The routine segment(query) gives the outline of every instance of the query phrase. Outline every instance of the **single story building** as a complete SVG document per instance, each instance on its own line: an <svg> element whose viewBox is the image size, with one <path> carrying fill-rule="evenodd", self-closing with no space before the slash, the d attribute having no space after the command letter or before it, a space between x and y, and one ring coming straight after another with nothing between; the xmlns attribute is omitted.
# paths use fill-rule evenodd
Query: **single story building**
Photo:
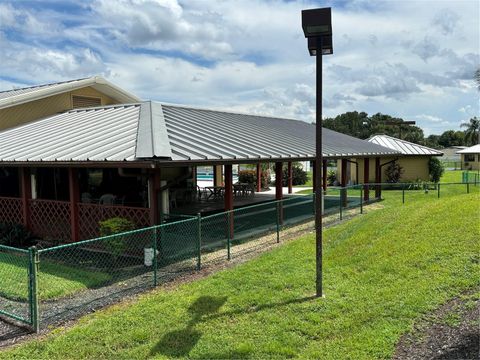
<svg viewBox="0 0 480 360"><path fill-rule="evenodd" d="M460 154L461 158L461 169L464 170L480 170L480 144L478 144L464 149L457 152L457 154Z"/></svg>
<svg viewBox="0 0 480 360"><path fill-rule="evenodd" d="M113 217L127 218L140 227L161 223L177 201L202 213L199 189L196 185L196 166L213 166L216 179L211 194L221 193L221 210L232 210L238 203L232 181L232 166L239 164L255 164L259 176L262 163L276 163L276 194L272 200L282 198L282 164L287 163L290 170L293 161L313 161L315 157L315 125L297 120L251 115L143 101L99 77L0 92L0 180L0 222L18 223L23 224L40 238L66 242L98 237L98 222ZM379 165L383 159L401 156L399 151L329 130L323 129L323 154L325 161L315 172L321 176L326 187L326 159L361 159ZM249 203L266 201L253 195ZM375 197L380 197L380 188L375 190ZM369 200L369 192L365 191L365 199ZM32 113L40 116L34 120Z"/></svg>
<svg viewBox="0 0 480 360"><path fill-rule="evenodd" d="M348 175L347 182L354 184L370 182L374 182L375 167L380 170L379 178L381 182L387 182L387 177L385 171L388 165L394 162L398 163L403 170L399 181L429 181L429 161L432 156L443 156L442 152L425 146L413 143L386 135L376 135L366 140L370 143L379 145L388 148L397 152L396 156L387 156L382 158L380 164L366 164L363 159L352 158L348 160L343 165ZM339 172L342 173L342 166L339 166ZM369 169L368 174L366 174L366 169Z"/></svg>

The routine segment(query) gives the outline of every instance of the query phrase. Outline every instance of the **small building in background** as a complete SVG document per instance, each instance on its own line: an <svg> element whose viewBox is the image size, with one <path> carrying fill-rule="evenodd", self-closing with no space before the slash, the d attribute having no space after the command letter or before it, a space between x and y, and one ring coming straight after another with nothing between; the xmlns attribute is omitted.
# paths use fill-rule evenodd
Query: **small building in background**
<svg viewBox="0 0 480 360"><path fill-rule="evenodd" d="M467 148L466 148L457 152L461 157L461 169L464 170L480 170L480 144L478 144L471 147Z"/></svg>
<svg viewBox="0 0 480 360"><path fill-rule="evenodd" d="M376 135L367 140L368 142L379 145L396 151L400 154L397 156L383 157L379 165L380 169L380 178L377 178L375 171L376 165L374 161L369 161L368 168L368 179L365 178L366 169L366 165L363 158L359 159L353 158L349 159L345 167L347 172L347 182L350 184L356 184L370 182L387 182L386 170L389 164L396 162L402 169L402 173L400 178L400 182L415 181L429 181L429 161L432 156L443 156L442 152L425 146L413 143L387 135ZM341 179L341 166L337 165L338 173L337 177Z"/></svg>

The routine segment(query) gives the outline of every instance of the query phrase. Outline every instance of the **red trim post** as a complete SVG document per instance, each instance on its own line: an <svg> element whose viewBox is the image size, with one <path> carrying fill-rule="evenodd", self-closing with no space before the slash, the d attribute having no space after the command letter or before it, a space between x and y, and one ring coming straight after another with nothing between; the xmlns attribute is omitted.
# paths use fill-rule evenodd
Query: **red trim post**
<svg viewBox="0 0 480 360"><path fill-rule="evenodd" d="M224 199L225 211L230 211L234 209L233 202L233 182L232 165L227 163L224 167L225 183L225 190ZM230 233L230 239L233 239L234 235L234 225L233 212L230 217L229 226L228 224Z"/></svg>
<svg viewBox="0 0 480 360"><path fill-rule="evenodd" d="M341 185L342 187L346 187L347 185L347 159L342 159L341 162ZM344 207L348 206L347 205L347 193L344 189L342 193L343 195L341 200Z"/></svg>
<svg viewBox="0 0 480 360"><path fill-rule="evenodd" d="M154 173L150 174L149 181L149 194L150 216L150 226L156 225L160 223L159 210L158 192L160 188L160 174L159 169L154 169Z"/></svg>
<svg viewBox="0 0 480 360"><path fill-rule="evenodd" d="M275 165L275 197L277 201L282 200L283 198L283 189L282 185L283 181L283 163L281 162L276 162ZM278 206L278 216L279 224L283 224L283 207L281 203Z"/></svg>
<svg viewBox="0 0 480 360"><path fill-rule="evenodd" d="M79 220L78 205L80 197L79 185L78 180L78 174L77 169L71 168L68 169L69 179L70 206L71 237L71 241L76 243L79 239Z"/></svg>
<svg viewBox="0 0 480 360"><path fill-rule="evenodd" d="M283 197L282 189L283 175L283 171L282 166L283 168L283 163L281 162L276 162L275 165L275 175L276 173L275 182L275 190L276 200L281 200Z"/></svg>
<svg viewBox="0 0 480 360"><path fill-rule="evenodd" d="M381 180L381 172L380 159L378 156L375 160L375 180L376 184L375 189L375 196L376 198L380 198L381 196L381 184L380 186Z"/></svg>
<svg viewBox="0 0 480 360"><path fill-rule="evenodd" d="M257 163L256 167L257 179L257 190L255 191L259 192L261 191L262 175L261 163Z"/></svg>
<svg viewBox="0 0 480 360"><path fill-rule="evenodd" d="M328 173L327 164L327 160L323 160L322 167L323 186L323 190L325 194L327 190L327 171Z"/></svg>
<svg viewBox="0 0 480 360"><path fill-rule="evenodd" d="M293 176L292 163L290 160L287 165L288 169L288 194L292 194L293 190Z"/></svg>
<svg viewBox="0 0 480 360"><path fill-rule="evenodd" d="M368 202L369 200L369 184L368 186L369 180L369 167L370 169L369 162L369 158L364 158L364 201Z"/></svg>
<svg viewBox="0 0 480 360"><path fill-rule="evenodd" d="M31 225L30 210L29 201L32 196L31 182L30 175L30 169L26 168L19 168L20 176L21 193L23 209L23 224L27 229L31 229Z"/></svg>

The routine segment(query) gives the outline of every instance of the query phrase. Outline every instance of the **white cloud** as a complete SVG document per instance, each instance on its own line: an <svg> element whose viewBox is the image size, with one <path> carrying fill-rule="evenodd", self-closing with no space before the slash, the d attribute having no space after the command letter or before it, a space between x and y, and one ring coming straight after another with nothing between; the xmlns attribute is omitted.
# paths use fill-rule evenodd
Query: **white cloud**
<svg viewBox="0 0 480 360"><path fill-rule="evenodd" d="M315 61L308 54L300 23L300 10L318 5L310 2L280 2L253 0L232 1L120 0L114 3L106 0L92 0L81 4L78 14L47 7L33 11L19 2L1 2L0 7L0 78L8 78L0 83L0 88L14 83L37 83L81 77L99 73L144 98L300 118L310 121L314 118L315 94ZM474 70L479 67L479 2L378 2L352 1L339 6L333 3L334 55L324 57L324 115L333 116L345 111L381 112L402 117L417 114L419 122L437 130L459 124L466 116L457 109L464 108L478 114L478 93L471 78ZM435 123L434 118L446 119Z"/></svg>

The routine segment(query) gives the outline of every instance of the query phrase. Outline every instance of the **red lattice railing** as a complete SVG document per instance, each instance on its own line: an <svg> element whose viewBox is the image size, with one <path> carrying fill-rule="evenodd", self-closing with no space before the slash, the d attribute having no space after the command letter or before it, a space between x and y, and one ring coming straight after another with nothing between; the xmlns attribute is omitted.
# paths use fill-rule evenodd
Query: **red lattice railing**
<svg viewBox="0 0 480 360"><path fill-rule="evenodd" d="M150 226L150 210L147 208L118 206L113 206L78 203L79 213L80 240L84 240L99 237L99 222L115 217L125 218L133 222L137 228L147 227Z"/></svg>
<svg viewBox="0 0 480 360"><path fill-rule="evenodd" d="M33 234L47 240L63 242L67 242L71 241L70 218L70 202L47 200L33 199L35 200L29 200L31 219L31 229Z"/></svg>
<svg viewBox="0 0 480 360"><path fill-rule="evenodd" d="M23 224L23 204L22 199L18 198L4 197L0 197L0 222L4 223L17 224Z"/></svg>

